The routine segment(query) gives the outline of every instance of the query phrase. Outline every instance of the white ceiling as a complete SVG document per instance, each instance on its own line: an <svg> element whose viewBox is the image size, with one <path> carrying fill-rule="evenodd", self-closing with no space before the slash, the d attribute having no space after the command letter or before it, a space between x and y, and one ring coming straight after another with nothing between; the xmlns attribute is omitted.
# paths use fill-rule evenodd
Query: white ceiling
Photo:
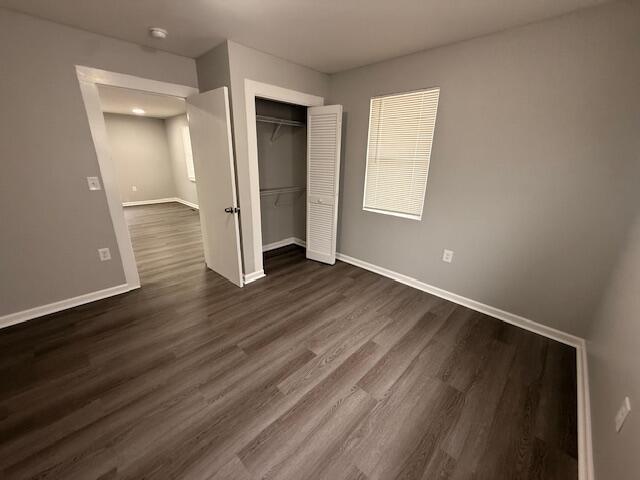
<svg viewBox="0 0 640 480"><path fill-rule="evenodd" d="M578 9L604 3L608 0L134 0L0 0L1 6L91 31L195 58L228 38L242 44L327 73L335 72L525 24L560 15ZM150 39L147 29L151 26L159 26L170 31L167 40Z"/></svg>
<svg viewBox="0 0 640 480"><path fill-rule="evenodd" d="M98 88L102 110L108 113L116 113L120 114L133 115L132 108L142 108L145 112L144 116L156 118L167 118L187 112L184 99L165 95L154 94L123 88L99 85Z"/></svg>

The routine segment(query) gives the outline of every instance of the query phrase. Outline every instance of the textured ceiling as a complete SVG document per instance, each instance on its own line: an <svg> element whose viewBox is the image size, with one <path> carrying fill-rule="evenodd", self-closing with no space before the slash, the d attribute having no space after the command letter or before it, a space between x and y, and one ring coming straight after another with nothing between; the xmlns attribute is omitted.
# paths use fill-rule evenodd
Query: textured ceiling
<svg viewBox="0 0 640 480"><path fill-rule="evenodd" d="M327 73L339 71L549 18L582 8L606 2L605 0L134 0L0 0L2 6L72 26L195 58L228 38L242 44ZM149 26L159 26L169 30L169 37L163 41L150 38L147 31Z"/></svg>

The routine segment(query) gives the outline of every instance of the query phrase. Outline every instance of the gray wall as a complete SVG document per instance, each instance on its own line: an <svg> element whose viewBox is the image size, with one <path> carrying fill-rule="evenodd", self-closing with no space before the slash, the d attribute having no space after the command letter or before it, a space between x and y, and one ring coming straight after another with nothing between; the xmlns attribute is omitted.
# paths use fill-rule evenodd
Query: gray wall
<svg viewBox="0 0 640 480"><path fill-rule="evenodd" d="M345 111L338 251L402 273L438 287L578 335L584 336L633 213L632 193L638 188L640 41L640 25L637 5L615 3L567 16L333 75L329 102L343 104ZM440 85L441 95L423 218L421 222L362 211L369 100L374 95L411 90ZM448 265L440 260L444 247L455 251L454 263Z"/></svg>
<svg viewBox="0 0 640 480"><path fill-rule="evenodd" d="M257 135L260 188L265 189L298 186L306 186L306 127L283 126L279 129L277 137L271 142L275 124L257 122ZM264 245L294 237L306 240L306 192L293 193L283 194L278 197L271 195L261 197L262 240ZM306 108L282 103L258 99L256 103L256 114L306 122Z"/></svg>
<svg viewBox="0 0 640 480"><path fill-rule="evenodd" d="M212 90L224 86L231 87L228 41L225 41L196 59L197 73L201 92Z"/></svg>
<svg viewBox="0 0 640 480"><path fill-rule="evenodd" d="M121 284L125 281L104 191L89 192L86 177L100 174L74 66L83 65L192 86L197 86L195 67L193 60L82 31L0 9L0 57L2 61L0 80L0 156L3 170L0 176L0 265L2 286L0 290L0 316ZM110 247L113 259L108 262L99 262L97 251L99 247Z"/></svg>
<svg viewBox="0 0 640 480"><path fill-rule="evenodd" d="M187 124L187 120L186 115L179 115L165 120L166 132L170 152L172 175L175 188L176 197L197 205L198 201L195 182L188 179L182 130Z"/></svg>
<svg viewBox="0 0 640 480"><path fill-rule="evenodd" d="M160 119L135 116L105 113L104 116L111 153L111 157L115 167L122 202L140 201L176 197L176 192L172 169L172 164L167 137L164 120ZM137 187L137 191L132 191L133 186Z"/></svg>
<svg viewBox="0 0 640 480"><path fill-rule="evenodd" d="M623 249L588 340L592 422L596 473L599 479L636 480L640 471L640 410L640 376L638 372L638 342L640 338L640 215L639 215ZM614 417L625 396L631 397L632 409L621 432L617 434L614 429ZM636 198L636 205L640 205L640 198Z"/></svg>
<svg viewBox="0 0 640 480"><path fill-rule="evenodd" d="M241 45L231 41L226 41L230 78L231 98L234 139L237 170L239 202L242 210L240 216L243 240L242 245L243 260L245 274L256 271L253 246L247 239L253 236L253 220L250 204L247 134L246 125L244 80L249 79L299 91L310 94L326 97L329 90L329 76L279 58ZM202 92L220 86L224 78L224 68L220 65L224 59L223 53L211 51L197 60L199 85Z"/></svg>

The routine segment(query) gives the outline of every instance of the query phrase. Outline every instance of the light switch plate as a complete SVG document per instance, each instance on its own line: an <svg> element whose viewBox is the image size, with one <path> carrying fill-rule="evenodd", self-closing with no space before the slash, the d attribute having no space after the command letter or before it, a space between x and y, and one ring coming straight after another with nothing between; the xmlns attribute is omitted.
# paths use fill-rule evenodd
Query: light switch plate
<svg viewBox="0 0 640 480"><path fill-rule="evenodd" d="M98 251L99 257L101 261L107 261L111 259L110 249L108 248L99 248Z"/></svg>
<svg viewBox="0 0 640 480"><path fill-rule="evenodd" d="M89 190L93 191L97 190L101 190L101 186L99 178L95 176L91 176L93 177L87 177L87 181L89 188Z"/></svg>
<svg viewBox="0 0 640 480"><path fill-rule="evenodd" d="M629 397L625 397L621 406L616 415L615 420L615 424L616 432L620 432L627 417L631 410L630 400Z"/></svg>
<svg viewBox="0 0 640 480"><path fill-rule="evenodd" d="M453 259L454 253L452 250L444 249L443 251L442 260L447 263L451 263Z"/></svg>

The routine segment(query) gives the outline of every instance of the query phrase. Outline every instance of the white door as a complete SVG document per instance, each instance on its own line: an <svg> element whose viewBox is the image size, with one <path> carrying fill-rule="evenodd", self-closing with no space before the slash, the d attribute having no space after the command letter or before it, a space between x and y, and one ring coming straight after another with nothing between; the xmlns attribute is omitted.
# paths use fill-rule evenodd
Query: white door
<svg viewBox="0 0 640 480"><path fill-rule="evenodd" d="M307 258L330 264L335 264L339 184L342 114L342 105L332 105L331 106L311 107L307 109L307 231L306 254Z"/></svg>
<svg viewBox="0 0 640 480"><path fill-rule="evenodd" d="M227 87L222 87L217 89L189 97L186 101L188 119L195 172L206 265L238 286L242 286L242 276L238 212L230 120L228 93Z"/></svg>

